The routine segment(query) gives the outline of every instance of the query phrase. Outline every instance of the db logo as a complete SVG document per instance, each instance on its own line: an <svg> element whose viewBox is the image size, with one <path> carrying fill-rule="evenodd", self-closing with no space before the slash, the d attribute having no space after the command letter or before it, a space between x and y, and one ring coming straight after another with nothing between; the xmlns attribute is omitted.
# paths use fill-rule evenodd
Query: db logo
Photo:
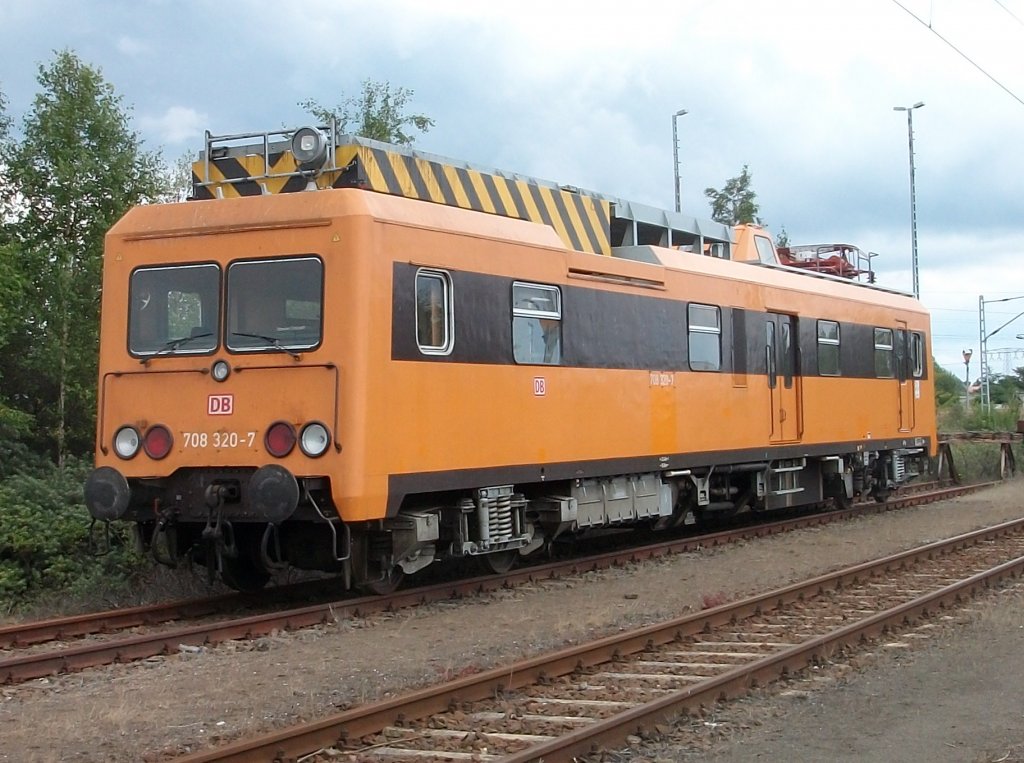
<svg viewBox="0 0 1024 763"><path fill-rule="evenodd" d="M533 380L534 396L546 396L546 379L543 377L535 377Z"/></svg>
<svg viewBox="0 0 1024 763"><path fill-rule="evenodd" d="M226 395L222 394L220 395L209 395L208 400L208 415L231 415L233 412L233 395L229 394Z"/></svg>

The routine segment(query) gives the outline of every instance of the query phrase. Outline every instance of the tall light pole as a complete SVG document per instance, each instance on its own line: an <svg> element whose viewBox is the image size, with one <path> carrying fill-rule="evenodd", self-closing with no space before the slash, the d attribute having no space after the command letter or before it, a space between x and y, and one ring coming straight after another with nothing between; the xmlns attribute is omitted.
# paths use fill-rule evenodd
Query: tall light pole
<svg viewBox="0 0 1024 763"><path fill-rule="evenodd" d="M673 114L672 119L673 152L674 170L674 189L675 211L680 213L681 209L680 188L679 157L679 150L677 126L678 118L687 114L688 110L682 109Z"/></svg>
<svg viewBox="0 0 1024 763"><path fill-rule="evenodd" d="M965 405L969 410L970 404L970 391L969 370L970 360L973 353L972 349L964 349L962 353L965 365Z"/></svg>
<svg viewBox="0 0 1024 763"><path fill-rule="evenodd" d="M925 105L923 102L918 102L908 107L895 106L893 111L906 111L908 122L909 158L910 170L911 231L912 255L912 271L913 293L916 299L920 297L917 238L915 179L913 122L912 118L913 111Z"/></svg>

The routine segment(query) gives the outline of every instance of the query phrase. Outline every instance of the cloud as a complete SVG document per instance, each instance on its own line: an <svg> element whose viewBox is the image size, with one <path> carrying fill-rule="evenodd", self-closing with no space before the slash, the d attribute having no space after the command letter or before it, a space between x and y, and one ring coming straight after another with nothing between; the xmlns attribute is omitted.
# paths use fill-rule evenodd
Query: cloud
<svg viewBox="0 0 1024 763"><path fill-rule="evenodd" d="M140 116L139 123L141 130L145 133L156 134L164 142L171 144L176 144L184 142L197 143L196 138L202 135L209 122L208 116L189 107L177 106L171 106L159 116Z"/></svg>
<svg viewBox="0 0 1024 763"><path fill-rule="evenodd" d="M0 43L15 63L1 80L12 117L30 108L35 63L66 44L97 66L141 117L140 131L148 141L194 152L201 147L203 129L231 133L298 125L309 120L296 103L310 97L330 105L355 92L366 77L415 91L410 110L433 117L436 127L416 140L421 150L667 208L673 207L672 112L689 110L678 122L683 210L701 218L711 214L702 189L721 186L748 164L763 217L775 232L784 224L794 243L846 241L882 255L875 262L883 285L910 290L910 228L907 121L893 106L926 102L914 115L917 209L922 300L934 312L936 356L955 367L963 348L977 345L977 296L1024 296L1024 235L1013 226L1024 216L1024 154L1019 150L1022 106L895 3L852 3L848 0L716 1L521 0L516 3L466 3L461 0L309 0L282 15L279 1L241 0L227 24L214 0L181 3L141 0L145 12L125 13L122 0L95 0L86 11L57 0L14 0L9 24L0 25ZM1024 31L999 4L956 0L901 0L906 6L1019 96L1024 94L1019 57ZM114 34L99 20L112 17L122 20ZM1011 0L1010 10L1024 16L1024 0Z"/></svg>
<svg viewBox="0 0 1024 763"><path fill-rule="evenodd" d="M137 38L124 35L119 37L116 43L116 47L119 52L130 57L137 57L150 51L149 44Z"/></svg>

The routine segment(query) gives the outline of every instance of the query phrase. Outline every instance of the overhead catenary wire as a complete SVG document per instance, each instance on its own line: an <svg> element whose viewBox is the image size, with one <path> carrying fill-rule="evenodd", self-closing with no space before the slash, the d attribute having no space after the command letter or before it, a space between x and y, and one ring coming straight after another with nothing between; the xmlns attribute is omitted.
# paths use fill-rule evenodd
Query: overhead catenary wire
<svg viewBox="0 0 1024 763"><path fill-rule="evenodd" d="M898 0L891 0L898 6L927 28L941 40L995 84L1024 107L1024 100L1016 94L994 76L987 71L979 64L972 59L949 40L935 30L931 23L927 22L905 6Z"/></svg>
<svg viewBox="0 0 1024 763"><path fill-rule="evenodd" d="M1024 21L1023 21L1001 2L1001 0L992 0L1001 8L1016 21L1024 27Z"/></svg>

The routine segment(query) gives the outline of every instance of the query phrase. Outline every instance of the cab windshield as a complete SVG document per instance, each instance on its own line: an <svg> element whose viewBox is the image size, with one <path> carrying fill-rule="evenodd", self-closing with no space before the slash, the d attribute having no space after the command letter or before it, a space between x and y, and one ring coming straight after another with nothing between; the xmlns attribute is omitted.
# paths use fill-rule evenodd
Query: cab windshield
<svg viewBox="0 0 1024 763"><path fill-rule="evenodd" d="M213 352L218 345L219 321L220 269L215 263L145 268L135 269L130 278L129 351L138 356L150 356L166 354L197 354Z"/></svg>
<svg viewBox="0 0 1024 763"><path fill-rule="evenodd" d="M227 323L226 346L233 351L292 351L316 347L321 342L321 312L323 285L323 264L315 256L283 259L238 261L231 264L227 271L226 319Z"/></svg>

